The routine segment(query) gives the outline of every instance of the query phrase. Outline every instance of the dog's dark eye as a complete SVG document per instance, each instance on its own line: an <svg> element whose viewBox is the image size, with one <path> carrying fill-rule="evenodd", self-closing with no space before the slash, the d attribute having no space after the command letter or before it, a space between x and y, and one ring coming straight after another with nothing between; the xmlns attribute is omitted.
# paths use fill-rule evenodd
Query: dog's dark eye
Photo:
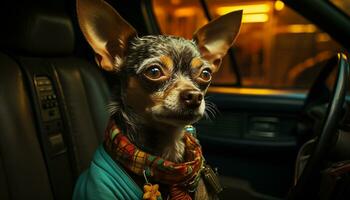
<svg viewBox="0 0 350 200"><path fill-rule="evenodd" d="M161 69L157 66L152 66L148 68L144 73L144 75L151 79L158 79L163 76L163 73Z"/></svg>
<svg viewBox="0 0 350 200"><path fill-rule="evenodd" d="M200 78L204 80L205 81L210 81L211 79L211 71L209 69L205 69L201 72L200 77Z"/></svg>

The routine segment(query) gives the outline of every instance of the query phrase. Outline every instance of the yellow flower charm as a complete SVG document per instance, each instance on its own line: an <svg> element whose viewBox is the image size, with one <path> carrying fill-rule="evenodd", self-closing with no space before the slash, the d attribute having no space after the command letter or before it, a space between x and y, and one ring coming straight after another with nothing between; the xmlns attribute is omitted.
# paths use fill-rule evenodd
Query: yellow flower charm
<svg viewBox="0 0 350 200"><path fill-rule="evenodd" d="M159 185L157 184L153 185L149 183L148 183L144 185L144 192L143 199L148 200L157 200L159 196L160 197L161 197L161 193L158 191L159 187Z"/></svg>

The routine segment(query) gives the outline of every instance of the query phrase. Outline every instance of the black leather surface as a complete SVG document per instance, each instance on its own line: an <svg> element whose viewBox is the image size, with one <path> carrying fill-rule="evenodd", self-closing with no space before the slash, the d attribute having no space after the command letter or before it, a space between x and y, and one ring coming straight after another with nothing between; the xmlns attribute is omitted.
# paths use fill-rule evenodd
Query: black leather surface
<svg viewBox="0 0 350 200"><path fill-rule="evenodd" d="M57 6L54 1L19 1L11 5L0 5L0 25L3 27L0 32L0 48L11 54L13 58L0 54L0 199L9 199L13 200L22 199L70 199L77 176L90 165L91 158L97 147L101 143L108 118L107 106L109 94L108 86L97 66L91 64L73 55L74 43L74 34L71 21L64 13L62 5ZM47 133L44 128L45 124L40 116L40 103L35 87L34 76L44 76L49 78L58 92L57 97L64 130L62 134L66 138L67 151L56 157L51 157L47 151L45 138Z"/></svg>
<svg viewBox="0 0 350 200"><path fill-rule="evenodd" d="M70 134L68 130L56 126L55 120L51 120L47 121L43 115L45 109L41 109L45 100L41 100L43 93L38 90L35 84L35 76L46 77L53 83L54 82L52 65L48 59L36 57L17 57L18 62L20 65L25 76L28 92L31 96L33 109L35 115L33 116L37 121L37 137L41 145L41 150L44 156L46 163L49 178L51 186L55 199L70 199L72 195L75 182L75 175L77 170L75 170L75 159L70 155L74 155L73 152L74 146L70 141ZM54 144L61 144L58 146L64 146L57 151L52 151L53 146L51 141L53 135L56 135L61 134L62 140L55 140ZM51 84L54 93L57 91L55 85ZM59 118L59 123L63 125L63 121ZM62 117L63 111L58 111ZM61 95L55 94L58 98Z"/></svg>
<svg viewBox="0 0 350 200"><path fill-rule="evenodd" d="M53 59L52 63L57 73L58 82L62 89L62 97L64 101L67 113L66 113L69 123L69 130L75 144L75 148L77 156L76 160L78 171L81 172L89 166L93 153L101 142L108 117L106 106L107 106L109 93L108 88L104 79L98 70L97 67L87 62L77 58L66 58L64 59Z"/></svg>
<svg viewBox="0 0 350 200"><path fill-rule="evenodd" d="M9 191L7 183L7 178L5 174L5 170L3 164L3 159L1 153L0 154L0 199L4 200L8 200L10 199L9 195Z"/></svg>
<svg viewBox="0 0 350 200"><path fill-rule="evenodd" d="M19 62L26 73L28 81L28 91L32 91L33 104L37 109L41 106L35 92L34 77L38 75L42 76L46 76L53 81L60 107L63 123L66 128L63 134L66 145L72 147L67 150L74 159L70 161L72 165L72 169L67 168L64 160L50 159L48 165L51 178L51 183L54 187L55 197L66 197L60 199L64 199L71 195L75 181L70 180L71 173L78 175L89 166L93 154L97 147L101 143L108 116L107 109L106 109L109 93L107 85L97 66L91 64L79 58L71 57L48 58L28 57L18 57ZM36 116L39 120L39 126L45 126L41 120L41 116ZM38 135L46 134L44 130L39 130ZM60 171L57 167L63 167ZM54 161L57 165L52 165ZM41 151L45 151L44 147Z"/></svg>
<svg viewBox="0 0 350 200"><path fill-rule="evenodd" d="M24 1L16 4L3 4L0 9L0 21L1 27L0 36L0 45L7 50L11 50L15 54L39 56L62 55L68 55L73 52L74 46L74 33L72 24L68 17L61 12L57 11L57 8L50 9L44 2L28 1Z"/></svg>
<svg viewBox="0 0 350 200"><path fill-rule="evenodd" d="M53 199L49 181L38 139L31 107L24 83L22 79L23 77L17 64L8 57L2 54L0 54L0 115L0 151L3 164L4 172L0 172L4 174L7 182L8 194L12 199Z"/></svg>

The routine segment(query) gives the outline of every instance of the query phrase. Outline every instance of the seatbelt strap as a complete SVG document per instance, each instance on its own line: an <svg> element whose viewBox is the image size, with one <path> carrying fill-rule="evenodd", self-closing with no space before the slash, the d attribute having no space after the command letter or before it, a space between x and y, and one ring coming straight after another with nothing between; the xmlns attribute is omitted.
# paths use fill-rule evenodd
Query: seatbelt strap
<svg viewBox="0 0 350 200"><path fill-rule="evenodd" d="M59 104L59 93L57 93L53 70L51 66L51 63L43 59L16 57L18 56L13 56L16 61L19 65L26 79L26 84L29 90L30 97L36 119L36 124L38 132L38 140L40 141L43 157L45 161L49 179L51 184L52 191L56 199L70 199L73 193L74 181L73 167L74 163L71 158L67 148L68 140L64 137L65 129L61 111Z"/></svg>

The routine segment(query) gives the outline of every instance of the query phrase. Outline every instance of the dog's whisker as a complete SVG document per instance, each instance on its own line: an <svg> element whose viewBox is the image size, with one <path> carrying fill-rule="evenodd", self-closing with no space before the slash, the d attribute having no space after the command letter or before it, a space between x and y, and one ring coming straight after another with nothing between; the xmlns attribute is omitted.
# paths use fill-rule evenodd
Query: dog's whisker
<svg viewBox="0 0 350 200"><path fill-rule="evenodd" d="M215 107L211 107L208 109L212 110L212 111L215 115L220 113L220 111Z"/></svg>
<svg viewBox="0 0 350 200"><path fill-rule="evenodd" d="M205 119L209 121L213 121L212 120L210 116L206 110L204 113L204 115Z"/></svg>
<svg viewBox="0 0 350 200"><path fill-rule="evenodd" d="M210 111L211 114L215 117L216 114L220 112L219 111L217 107L213 102L207 101L206 102L206 110Z"/></svg>
<svg viewBox="0 0 350 200"><path fill-rule="evenodd" d="M208 118L211 119L213 118L211 117L215 117L212 112L211 110L206 110L205 112Z"/></svg>
<svg viewBox="0 0 350 200"><path fill-rule="evenodd" d="M119 103L114 101L111 101L107 106L107 110L108 110L111 116L112 116L119 112L120 108Z"/></svg>

